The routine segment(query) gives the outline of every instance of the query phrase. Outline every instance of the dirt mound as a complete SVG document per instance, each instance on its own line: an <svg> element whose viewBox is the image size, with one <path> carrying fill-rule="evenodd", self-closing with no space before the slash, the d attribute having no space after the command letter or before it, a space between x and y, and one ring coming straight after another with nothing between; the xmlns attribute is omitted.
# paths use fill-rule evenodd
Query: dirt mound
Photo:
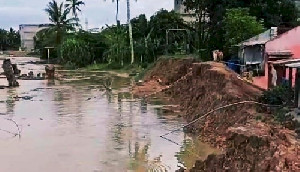
<svg viewBox="0 0 300 172"><path fill-rule="evenodd" d="M163 85L158 81L153 79L151 80L150 80L144 83L139 83L138 86L134 87L132 92L133 92L134 95L141 96L147 96L157 92L160 92L166 88L167 87Z"/></svg>
<svg viewBox="0 0 300 172"><path fill-rule="evenodd" d="M261 122L252 121L252 122L245 125L237 126L229 128L228 132L229 134L227 141L228 146L225 154L219 155L211 155L204 161L197 161L194 168L189 172L212 171L282 171L300 171L300 166L299 162L300 156L298 153L300 147L295 138L294 133L285 129L273 127Z"/></svg>
<svg viewBox="0 0 300 172"><path fill-rule="evenodd" d="M254 120L254 118L268 114L260 114L256 111L257 105L247 103L243 104L234 104L245 101L255 101L261 95L262 91L249 83L243 80L235 73L229 69L224 64L214 62L198 63L188 60L168 60L166 61L160 61L146 76L146 82L143 83L144 87L155 85L157 89L150 90L147 95L159 93L169 98L174 103L180 104L181 110L188 122L195 120L211 111L213 112L206 116L200 120L185 128L189 131L198 135L202 136L201 139L214 145L223 148L225 153L217 156L213 155L209 156L205 162L199 161L192 171L275 171L297 171L300 163L299 155L298 151L299 147L294 135L288 130L280 129L273 124L262 123ZM235 105L221 108L230 104ZM140 92L145 88L140 87ZM219 107L219 110L212 111Z"/></svg>
<svg viewBox="0 0 300 172"><path fill-rule="evenodd" d="M145 75L144 79L146 82L152 80L160 79L162 85L169 85L181 78L183 76L187 74L195 61L195 60L191 58L181 59L161 58L161 59L157 61L155 66Z"/></svg>
<svg viewBox="0 0 300 172"><path fill-rule="evenodd" d="M255 100L261 93L261 91L242 80L234 72L227 68L224 64L212 62L205 63L194 63L191 70L184 76L164 92L172 97L176 102L180 102L182 109L185 113L187 121L189 122L214 109L226 105L247 100ZM188 128L192 132L199 133L206 137L202 138L209 138L210 143L216 143L224 141L222 137L226 129L236 123L244 123L249 118L251 118L255 111L253 105L237 105L226 109L217 111L208 116L206 119L201 122L196 123Z"/></svg>

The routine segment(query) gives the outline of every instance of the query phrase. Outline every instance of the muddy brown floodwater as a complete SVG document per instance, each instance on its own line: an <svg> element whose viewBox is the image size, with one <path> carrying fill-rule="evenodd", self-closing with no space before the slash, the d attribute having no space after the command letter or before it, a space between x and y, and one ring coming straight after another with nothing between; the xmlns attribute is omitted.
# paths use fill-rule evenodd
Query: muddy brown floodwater
<svg viewBox="0 0 300 172"><path fill-rule="evenodd" d="M196 143L184 133L180 131L169 136L173 140L183 145L182 147L158 137L171 130L184 124L179 118L165 118L162 109L162 104L157 100L153 100L151 105L142 99L134 98L130 92L131 78L124 77L104 72L70 71L62 70L57 72L65 79L59 80L19 80L20 87L0 89L0 172L97 172L170 171L174 171L184 164L187 168L193 164L195 159L204 159L208 154L218 151L202 143ZM32 63L40 60L35 58L20 58L11 58L25 74L32 70L36 74L44 71L44 65ZM112 91L110 92L103 88L103 83L108 77L112 81ZM13 119L19 125L22 137L14 136L13 133L18 133L18 129L13 122L6 119ZM7 85L6 79L2 77L0 81L0 85Z"/></svg>

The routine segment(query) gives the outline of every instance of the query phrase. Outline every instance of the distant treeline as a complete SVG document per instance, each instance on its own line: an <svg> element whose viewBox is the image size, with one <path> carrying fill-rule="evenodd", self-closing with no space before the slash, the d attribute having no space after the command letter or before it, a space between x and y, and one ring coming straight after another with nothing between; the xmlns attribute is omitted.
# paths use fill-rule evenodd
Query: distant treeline
<svg viewBox="0 0 300 172"><path fill-rule="evenodd" d="M8 31L3 29L0 29L0 49L1 51L10 50L18 50L18 47L19 49L21 43L20 40L20 35L18 31L16 31L12 28L11 27Z"/></svg>
<svg viewBox="0 0 300 172"><path fill-rule="evenodd" d="M55 47L50 56L59 59L61 63L76 67L81 67L96 63L107 64L111 65L115 68L120 68L132 63L130 40L131 34L133 39L134 59L133 63L140 66L144 66L155 61L157 57L166 53L171 54L193 53L198 55L203 60L210 60L212 50L218 49L223 51L226 58L234 57L236 50L236 45L242 41L262 32L270 27L277 26L291 28L299 25L298 18L298 11L293 0L200 0L184 0L186 10L192 12L196 20L193 22L188 23L183 20L180 15L172 11L160 10L148 20L144 14L130 20L132 27L132 35L130 32L129 25L116 22L117 24L103 28L100 33L90 33L81 29L77 13L80 9L80 5L85 3L78 0L74 1L67 0L67 3L74 5L65 6L54 1L50 2L45 10L49 18L52 23L50 28L39 32L36 37L36 49L40 50L41 54L46 58L46 52L44 47Z"/></svg>

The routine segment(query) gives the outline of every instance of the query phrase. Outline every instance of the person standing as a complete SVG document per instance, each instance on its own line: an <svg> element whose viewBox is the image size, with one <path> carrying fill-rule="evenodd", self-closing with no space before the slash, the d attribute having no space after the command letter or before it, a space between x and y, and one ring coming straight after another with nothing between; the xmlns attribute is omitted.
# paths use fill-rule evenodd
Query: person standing
<svg viewBox="0 0 300 172"><path fill-rule="evenodd" d="M274 67L273 64L270 64L272 77L272 84L275 88L277 85L277 72Z"/></svg>

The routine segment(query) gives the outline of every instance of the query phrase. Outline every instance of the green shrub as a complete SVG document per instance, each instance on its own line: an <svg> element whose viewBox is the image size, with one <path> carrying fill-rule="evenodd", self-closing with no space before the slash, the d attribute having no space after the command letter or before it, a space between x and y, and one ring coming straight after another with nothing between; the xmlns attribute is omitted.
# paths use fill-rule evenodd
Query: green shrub
<svg viewBox="0 0 300 172"><path fill-rule="evenodd" d="M274 119L279 122L282 123L288 120L289 118L287 115L289 111L290 110L286 108L282 108L278 110L273 114Z"/></svg>
<svg viewBox="0 0 300 172"><path fill-rule="evenodd" d="M66 39L61 46L61 62L64 64L71 64L76 67L83 67L88 65L92 63L94 59L94 58L91 52L92 52L91 48L89 47L87 43L81 40L77 39Z"/></svg>
<svg viewBox="0 0 300 172"><path fill-rule="evenodd" d="M281 85L274 88L268 90L264 92L262 96L259 99L259 101L266 104L277 105L282 105L286 106L293 105L294 97L294 91L289 86L285 85Z"/></svg>
<svg viewBox="0 0 300 172"><path fill-rule="evenodd" d="M108 64L108 69L110 69L117 70L122 68L122 65L118 63L110 63L112 64Z"/></svg>

